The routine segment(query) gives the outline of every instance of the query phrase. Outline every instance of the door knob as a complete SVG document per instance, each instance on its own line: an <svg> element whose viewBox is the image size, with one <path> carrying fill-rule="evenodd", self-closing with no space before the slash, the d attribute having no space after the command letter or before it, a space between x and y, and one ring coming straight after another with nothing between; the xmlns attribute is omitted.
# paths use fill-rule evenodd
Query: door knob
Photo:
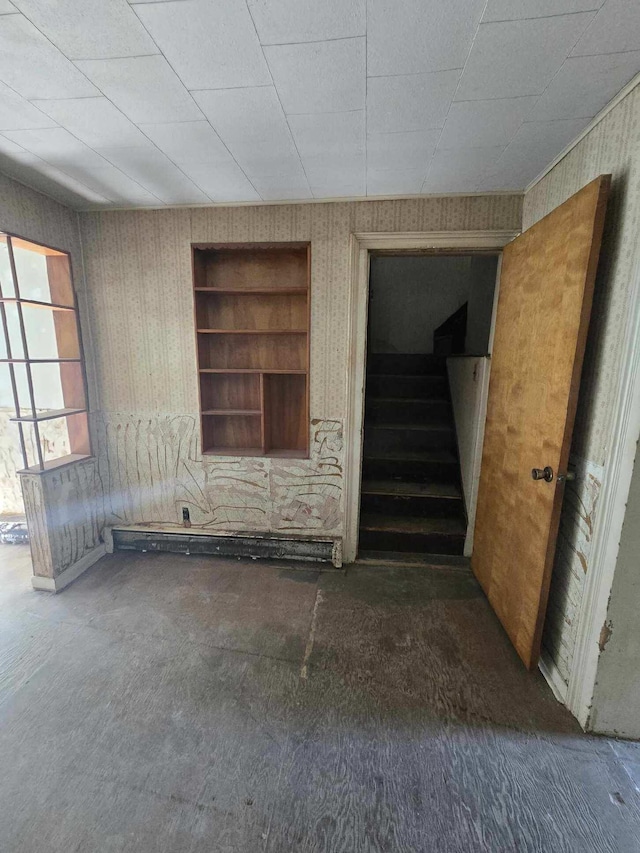
<svg viewBox="0 0 640 853"><path fill-rule="evenodd" d="M547 482L552 482L554 475L553 470L550 466L546 466L544 469L532 468L531 475L534 480L544 480Z"/></svg>

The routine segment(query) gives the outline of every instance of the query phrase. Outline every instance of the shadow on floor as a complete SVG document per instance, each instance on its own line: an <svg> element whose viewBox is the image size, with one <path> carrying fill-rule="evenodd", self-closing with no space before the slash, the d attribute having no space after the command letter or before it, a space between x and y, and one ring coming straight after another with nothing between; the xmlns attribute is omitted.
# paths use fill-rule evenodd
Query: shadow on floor
<svg viewBox="0 0 640 853"><path fill-rule="evenodd" d="M634 851L640 849L640 802L628 770L640 754L631 744L616 752L608 739L585 736L537 673L525 672L472 577L459 569L355 568L345 573L289 564L151 554L118 554L105 558L58 597L4 584L0 592L0 765L12 771L0 775L0 850L10 852L52 851L271 851L345 851L456 851Z"/></svg>

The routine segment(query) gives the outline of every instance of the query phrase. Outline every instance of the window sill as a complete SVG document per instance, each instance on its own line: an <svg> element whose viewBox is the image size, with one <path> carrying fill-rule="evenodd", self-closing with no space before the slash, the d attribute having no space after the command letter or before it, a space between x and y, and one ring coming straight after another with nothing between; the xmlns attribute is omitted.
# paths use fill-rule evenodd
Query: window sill
<svg viewBox="0 0 640 853"><path fill-rule="evenodd" d="M24 475L43 475L55 470L67 467L77 463L93 459L93 455L74 454L70 454L63 457L53 460L48 461L44 463L44 470L37 465L24 469L18 470L17 474Z"/></svg>

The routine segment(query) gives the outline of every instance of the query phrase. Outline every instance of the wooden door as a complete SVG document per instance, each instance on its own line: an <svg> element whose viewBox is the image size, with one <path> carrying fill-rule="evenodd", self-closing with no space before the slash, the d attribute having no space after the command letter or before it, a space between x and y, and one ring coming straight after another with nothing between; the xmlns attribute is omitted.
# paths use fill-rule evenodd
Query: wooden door
<svg viewBox="0 0 640 853"><path fill-rule="evenodd" d="M537 664L556 543L566 473L610 178L607 174L596 179L508 245L503 256L474 538L472 569L525 665L531 669ZM533 479L532 470L548 468L552 469L554 479Z"/></svg>

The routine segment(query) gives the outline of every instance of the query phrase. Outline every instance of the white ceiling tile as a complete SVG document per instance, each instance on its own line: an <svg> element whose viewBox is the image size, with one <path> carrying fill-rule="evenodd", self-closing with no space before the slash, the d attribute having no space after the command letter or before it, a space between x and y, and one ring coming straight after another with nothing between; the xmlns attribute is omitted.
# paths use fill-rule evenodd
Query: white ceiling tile
<svg viewBox="0 0 640 853"><path fill-rule="evenodd" d="M486 173L480 185L481 190L522 189L541 172L543 168L573 140L584 128L588 122L589 118L546 122L528 122L522 125L514 139L491 168Z"/></svg>
<svg viewBox="0 0 640 853"><path fill-rule="evenodd" d="M53 127L57 124L36 107L16 93L12 89L0 82L0 130L11 130Z"/></svg>
<svg viewBox="0 0 640 853"><path fill-rule="evenodd" d="M369 134L367 138L367 167L370 172L392 171L396 173L403 171L418 171L422 169L424 178L428 164L432 156L439 139L440 129L425 131Z"/></svg>
<svg viewBox="0 0 640 853"><path fill-rule="evenodd" d="M299 174L272 175L265 177L252 177L252 182L262 199L270 201L304 199L312 198L312 193L302 170Z"/></svg>
<svg viewBox="0 0 640 853"><path fill-rule="evenodd" d="M42 159L61 168L67 163L75 163L87 168L105 165L103 158L93 150L77 139L65 129L60 127L46 129L11 131L5 132L5 136Z"/></svg>
<svg viewBox="0 0 640 853"><path fill-rule="evenodd" d="M0 155L0 167L2 172L23 182L29 186L73 208L80 209L86 207L88 203L103 206L108 206L110 201L59 170L29 152L25 152L7 157Z"/></svg>
<svg viewBox="0 0 640 853"><path fill-rule="evenodd" d="M233 162L231 156L221 140L207 120L193 122L166 123L158 124L144 124L140 126L146 135L175 163L223 164Z"/></svg>
<svg viewBox="0 0 640 853"><path fill-rule="evenodd" d="M456 94L456 100L475 100L512 97L542 93L592 18L594 13L588 12L562 16L495 23L481 24Z"/></svg>
<svg viewBox="0 0 640 853"><path fill-rule="evenodd" d="M343 113L302 115L291 116L289 120L297 148L302 158L325 157L332 161L341 157L364 157L365 147L365 120L364 111Z"/></svg>
<svg viewBox="0 0 640 853"><path fill-rule="evenodd" d="M260 196L241 169L233 161L229 164L199 163L181 164L181 168L202 191L214 202L231 202L260 201Z"/></svg>
<svg viewBox="0 0 640 853"><path fill-rule="evenodd" d="M23 16L18 14L0 15L0 79L27 99L44 98L86 97L99 94L94 87L76 67Z"/></svg>
<svg viewBox="0 0 640 853"><path fill-rule="evenodd" d="M463 68L485 5L485 0L449 0L445 3L440 0L404 0L400 3L393 0L368 0L367 28L368 74L374 76L417 73Z"/></svg>
<svg viewBox="0 0 640 853"><path fill-rule="evenodd" d="M511 140L521 124L538 101L536 96L493 100L454 102L447 117L439 144L439 148L469 148L499 146L506 146Z"/></svg>
<svg viewBox="0 0 640 853"><path fill-rule="evenodd" d="M428 164L421 169L404 169L396 171L389 171L367 170L367 195L405 195L421 193Z"/></svg>
<svg viewBox="0 0 640 853"><path fill-rule="evenodd" d="M591 117L601 110L640 69L640 51L568 58L539 100L530 118L534 120L546 120Z"/></svg>
<svg viewBox="0 0 640 853"><path fill-rule="evenodd" d="M362 194L366 194L366 166L364 154L343 156L335 155L319 154L315 155L302 156L303 164L312 191L316 196L318 186L363 186Z"/></svg>
<svg viewBox="0 0 640 853"><path fill-rule="evenodd" d="M166 204L194 204L208 202L208 197L175 165L160 151L154 148L106 148L99 151L106 159Z"/></svg>
<svg viewBox="0 0 640 853"><path fill-rule="evenodd" d="M282 174L299 167L299 160L287 121L275 91L273 87L253 87L245 89L221 90L193 93L203 111L233 156L250 177Z"/></svg>
<svg viewBox="0 0 640 853"><path fill-rule="evenodd" d="M556 16L563 14L596 10L601 6L604 0L488 0L486 9L482 19L483 23L488 22Z"/></svg>
<svg viewBox="0 0 640 853"><path fill-rule="evenodd" d="M366 196L366 179L363 177L352 183L342 183L335 178L326 183L311 184L311 190L314 198L321 199L348 198L358 198Z"/></svg>
<svg viewBox="0 0 640 853"><path fill-rule="evenodd" d="M0 136L0 153L10 155L24 152L24 148L15 142L1 135Z"/></svg>
<svg viewBox="0 0 640 853"><path fill-rule="evenodd" d="M330 41L265 47L265 53L274 82L286 114L326 113L363 109L365 104L366 74L365 39L359 37Z"/></svg>
<svg viewBox="0 0 640 853"><path fill-rule="evenodd" d="M640 43L640 4L635 0L607 0L595 17L583 36L578 42L573 51L573 55L585 55L637 50Z"/></svg>
<svg viewBox="0 0 640 853"><path fill-rule="evenodd" d="M386 132L427 130L442 127L459 79L460 71L443 71L425 74L369 78L367 82L367 124L369 132Z"/></svg>
<svg viewBox="0 0 640 853"><path fill-rule="evenodd" d="M99 88L104 95L108 98L134 122L141 123L192 121L203 118L191 96L163 56L148 56L132 58L82 61L76 64Z"/></svg>
<svg viewBox="0 0 640 853"><path fill-rule="evenodd" d="M8 0L0 0L0 15L15 13L17 10L15 6Z"/></svg>
<svg viewBox="0 0 640 853"><path fill-rule="evenodd" d="M262 45L317 41L365 35L366 27L366 0L284 0L248 0L248 5Z"/></svg>
<svg viewBox="0 0 640 853"><path fill-rule="evenodd" d="M422 190L427 193L440 193L473 192L477 190L482 176L486 170L496 162L503 151L503 147L492 146L483 148L437 150L431 163L428 174Z"/></svg>
<svg viewBox="0 0 640 853"><path fill-rule="evenodd" d="M148 141L135 125L106 98L101 96L92 98L33 101L41 110L87 145L91 147L108 147L113 146L128 147L149 145Z"/></svg>
<svg viewBox="0 0 640 853"><path fill-rule="evenodd" d="M142 206L163 204L160 199L141 186L113 165L107 163L104 167L87 170L83 173L79 170L65 170L90 188L112 201L120 204Z"/></svg>
<svg viewBox="0 0 640 853"><path fill-rule="evenodd" d="M158 48L145 30L135 13L125 0L26 0L14 0L15 4L34 25L70 59L102 58L130 56L159 53Z"/></svg>
<svg viewBox="0 0 640 853"><path fill-rule="evenodd" d="M213 3L209 0L186 0L186 2L145 4L137 7L136 11L152 36L188 89L208 89L263 85L271 82L259 41L245 0L228 0Z"/></svg>

